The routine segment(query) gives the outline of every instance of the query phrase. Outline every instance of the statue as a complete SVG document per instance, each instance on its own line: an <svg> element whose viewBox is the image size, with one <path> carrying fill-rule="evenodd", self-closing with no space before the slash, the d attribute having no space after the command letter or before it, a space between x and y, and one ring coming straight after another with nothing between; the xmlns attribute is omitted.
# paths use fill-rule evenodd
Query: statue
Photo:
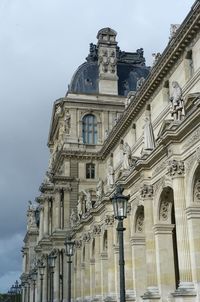
<svg viewBox="0 0 200 302"><path fill-rule="evenodd" d="M58 105L55 110L55 115L60 115L62 111L61 108L61 107L62 106Z"/></svg>
<svg viewBox="0 0 200 302"><path fill-rule="evenodd" d="M86 208L86 212L88 212L92 207L92 203L91 192L89 191L85 192L87 191L83 190L82 191L84 194L86 199L85 204Z"/></svg>
<svg viewBox="0 0 200 302"><path fill-rule="evenodd" d="M144 150L153 150L155 147L155 141L153 129L150 119L151 118L147 116L145 117L144 134Z"/></svg>
<svg viewBox="0 0 200 302"><path fill-rule="evenodd" d="M142 77L138 79L136 85L136 91L138 91L141 87L143 84L145 80L145 79L146 78Z"/></svg>
<svg viewBox="0 0 200 302"><path fill-rule="evenodd" d="M77 204L77 208L78 218L80 220L83 214L82 205L83 198L82 193L79 197Z"/></svg>
<svg viewBox="0 0 200 302"><path fill-rule="evenodd" d="M65 130L66 134L69 134L70 132L71 122L70 124L71 120L71 116L68 110L67 110L65 114L64 120L65 124Z"/></svg>
<svg viewBox="0 0 200 302"><path fill-rule="evenodd" d="M159 53L152 53L153 61L153 62L152 66L156 66L155 65L161 56L161 53L157 52Z"/></svg>
<svg viewBox="0 0 200 302"><path fill-rule="evenodd" d="M72 228L77 222L78 218L76 213L74 209L72 209L70 217L70 222Z"/></svg>
<svg viewBox="0 0 200 302"><path fill-rule="evenodd" d="M31 201L27 201L29 202L29 205L27 213L27 229L30 229L32 227L36 227L35 211L35 207L33 205Z"/></svg>
<svg viewBox="0 0 200 302"><path fill-rule="evenodd" d="M96 194L97 202L100 202L102 198L103 194L103 182L100 178L96 187Z"/></svg>
<svg viewBox="0 0 200 302"><path fill-rule="evenodd" d="M127 143L123 144L123 157L122 170L129 170L130 168L131 151L131 149L128 143L126 142Z"/></svg>
<svg viewBox="0 0 200 302"><path fill-rule="evenodd" d="M182 90L178 83L179 82L173 81L172 84L172 89L170 98L171 104L171 116L173 117L174 121L181 121L184 116L185 116L184 103L182 97Z"/></svg>
<svg viewBox="0 0 200 302"><path fill-rule="evenodd" d="M113 187L114 183L114 171L111 161L110 162L108 165L107 172L107 184L109 187Z"/></svg>

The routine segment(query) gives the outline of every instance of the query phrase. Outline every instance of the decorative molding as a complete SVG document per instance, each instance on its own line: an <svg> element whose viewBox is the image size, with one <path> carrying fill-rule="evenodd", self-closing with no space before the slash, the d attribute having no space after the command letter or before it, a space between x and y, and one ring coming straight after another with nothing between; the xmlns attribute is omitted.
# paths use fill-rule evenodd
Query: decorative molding
<svg viewBox="0 0 200 302"><path fill-rule="evenodd" d="M105 224L108 226L112 226L114 223L114 215L106 215L105 218Z"/></svg>
<svg viewBox="0 0 200 302"><path fill-rule="evenodd" d="M87 233L84 233L82 239L84 242L89 242L91 239L91 235L88 231Z"/></svg>
<svg viewBox="0 0 200 302"><path fill-rule="evenodd" d="M158 163L152 171L152 176L158 175L161 171L165 170L167 166L166 161L166 159L164 159L164 160Z"/></svg>
<svg viewBox="0 0 200 302"><path fill-rule="evenodd" d="M160 220L164 221L168 220L169 216L170 212L169 214L170 206L170 202L167 200L163 200L161 203L160 207L160 211L159 216Z"/></svg>
<svg viewBox="0 0 200 302"><path fill-rule="evenodd" d="M198 180L197 178L194 188L194 202L200 203L200 178Z"/></svg>
<svg viewBox="0 0 200 302"><path fill-rule="evenodd" d="M143 233L144 229L144 212L142 211L138 213L136 220L135 232L138 233Z"/></svg>
<svg viewBox="0 0 200 302"><path fill-rule="evenodd" d="M168 169L170 176L180 176L184 174L185 170L184 162L182 161L174 160L172 160L168 162Z"/></svg>
<svg viewBox="0 0 200 302"><path fill-rule="evenodd" d="M81 239L79 240L75 240L75 245L77 249L80 249L82 246L82 240Z"/></svg>
<svg viewBox="0 0 200 302"><path fill-rule="evenodd" d="M183 150L185 150L192 146L198 141L199 141L200 133L200 127L198 127L186 140L185 144L183 146Z"/></svg>
<svg viewBox="0 0 200 302"><path fill-rule="evenodd" d="M190 170L191 170L192 166L196 159L196 155L194 152L191 156L190 154L190 158L189 156L184 162L185 164L185 168L186 174L189 174Z"/></svg>
<svg viewBox="0 0 200 302"><path fill-rule="evenodd" d="M143 184L143 185L140 192L142 198L152 198L153 196L153 186L151 185Z"/></svg>
<svg viewBox="0 0 200 302"><path fill-rule="evenodd" d="M94 236L99 235L101 232L101 226L96 224L96 225L93 226L92 232Z"/></svg>

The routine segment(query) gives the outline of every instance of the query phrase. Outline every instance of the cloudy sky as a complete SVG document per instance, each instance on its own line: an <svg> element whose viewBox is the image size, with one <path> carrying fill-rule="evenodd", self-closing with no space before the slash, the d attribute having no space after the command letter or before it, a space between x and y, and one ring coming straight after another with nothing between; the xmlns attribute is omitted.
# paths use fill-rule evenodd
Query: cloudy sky
<svg viewBox="0 0 200 302"><path fill-rule="evenodd" d="M123 1L113 0L0 0L0 150L0 292L7 291L12 284L21 273L21 249L25 232L27 201L34 200L38 193L38 188L43 178L48 163L48 150L46 146L51 114L52 105L55 100L65 95L68 84L74 72L87 56L90 42L96 43L96 35L99 29L109 26L118 32L117 40L121 49L128 51L134 51L140 47L144 47L144 54L147 60L147 64L152 65L152 52L162 52L168 43L170 24L181 23L187 14L194 1L190 0L127 0Z"/></svg>

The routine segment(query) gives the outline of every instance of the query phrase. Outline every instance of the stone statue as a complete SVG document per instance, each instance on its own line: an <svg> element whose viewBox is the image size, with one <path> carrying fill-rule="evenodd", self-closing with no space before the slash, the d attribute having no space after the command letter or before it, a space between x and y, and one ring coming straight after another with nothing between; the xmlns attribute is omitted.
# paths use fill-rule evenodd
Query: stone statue
<svg viewBox="0 0 200 302"><path fill-rule="evenodd" d="M145 118L144 133L144 150L153 150L155 147L155 141L153 129L151 122L150 117L146 116Z"/></svg>
<svg viewBox="0 0 200 302"><path fill-rule="evenodd" d="M129 170L130 168L131 151L131 149L128 143L126 141L123 145L123 157L122 170Z"/></svg>
<svg viewBox="0 0 200 302"><path fill-rule="evenodd" d="M97 202L100 202L102 198L103 194L103 182L100 178L96 187L96 194Z"/></svg>
<svg viewBox="0 0 200 302"><path fill-rule="evenodd" d="M85 190L82 190L83 194L85 195L86 201L85 200L86 212L88 212L92 207L92 201L91 192L89 191L86 192Z"/></svg>
<svg viewBox="0 0 200 302"><path fill-rule="evenodd" d="M72 209L70 217L71 228L72 227L77 223L78 219L77 215L74 209Z"/></svg>
<svg viewBox="0 0 200 302"><path fill-rule="evenodd" d="M138 79L136 85L136 91L138 91L141 87L143 84L145 80L145 79L146 78L142 77Z"/></svg>
<svg viewBox="0 0 200 302"><path fill-rule="evenodd" d="M29 204L29 205L27 213L27 229L29 229L33 227L36 227L35 211L35 208L30 200L29 202L28 200Z"/></svg>
<svg viewBox="0 0 200 302"><path fill-rule="evenodd" d="M107 172L107 184L109 187L113 187L114 183L114 169L112 164L111 161L108 165Z"/></svg>
<svg viewBox="0 0 200 302"><path fill-rule="evenodd" d="M105 131L105 138L106 140L109 134L109 130L107 128Z"/></svg>
<svg viewBox="0 0 200 302"><path fill-rule="evenodd" d="M159 53L152 53L153 61L152 67L153 66L157 63L157 62L161 56L161 53L157 52Z"/></svg>
<svg viewBox="0 0 200 302"><path fill-rule="evenodd" d="M64 120L65 124L65 133L68 134L70 133L71 121L71 116L68 110L67 110L65 114Z"/></svg>
<svg viewBox="0 0 200 302"><path fill-rule="evenodd" d="M171 105L171 116L173 117L174 121L181 121L185 115L184 103L182 97L182 90L178 83L179 82L173 81L172 84L172 89L170 97Z"/></svg>
<svg viewBox="0 0 200 302"><path fill-rule="evenodd" d="M61 108L61 107L62 106L58 105L55 110L55 115L60 115L62 111Z"/></svg>
<svg viewBox="0 0 200 302"><path fill-rule="evenodd" d="M83 198L82 194L80 194L77 204L77 208L78 218L80 220L83 214L82 206Z"/></svg>

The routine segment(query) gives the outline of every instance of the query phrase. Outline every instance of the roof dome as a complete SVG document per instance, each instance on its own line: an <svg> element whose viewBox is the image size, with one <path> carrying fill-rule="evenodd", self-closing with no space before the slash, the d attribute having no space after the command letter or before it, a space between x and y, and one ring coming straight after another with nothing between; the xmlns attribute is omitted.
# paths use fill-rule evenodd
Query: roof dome
<svg viewBox="0 0 200 302"><path fill-rule="evenodd" d="M117 68L118 84L118 95L122 96L126 96L129 91L137 91L137 83L139 79L148 77L149 72L149 68L145 64L145 59L143 56L143 49L139 49L135 52L129 52L121 51L119 47L116 44L115 38L117 33L113 30L108 27L100 30L97 35L98 41L98 45L91 43L90 48L89 54L86 59L86 62L79 66L75 72L73 76L70 84L68 88L68 92L74 93L93 94L98 94L99 71L98 62L98 51L99 43L111 44L115 44L116 49Z"/></svg>

